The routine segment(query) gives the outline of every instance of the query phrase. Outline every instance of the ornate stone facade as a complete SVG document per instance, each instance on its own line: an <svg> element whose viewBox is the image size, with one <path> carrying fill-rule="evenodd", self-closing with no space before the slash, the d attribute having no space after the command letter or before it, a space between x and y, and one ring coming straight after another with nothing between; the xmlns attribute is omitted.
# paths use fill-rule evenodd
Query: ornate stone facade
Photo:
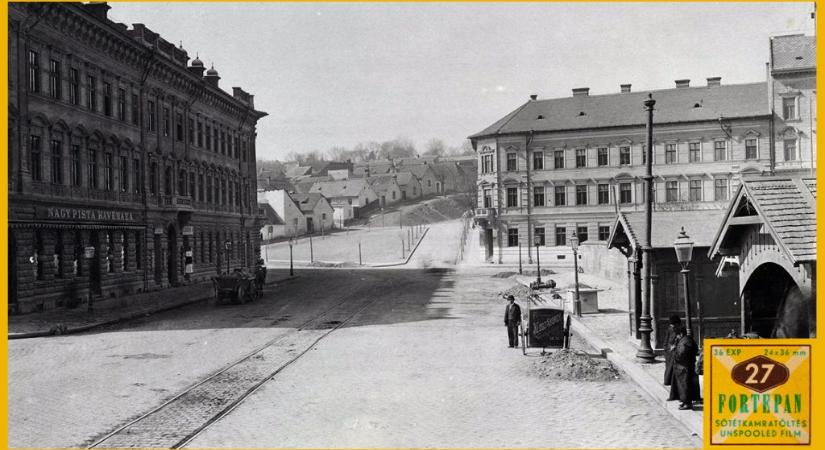
<svg viewBox="0 0 825 450"><path fill-rule="evenodd" d="M14 313L72 305L90 298L101 299L205 280L229 267L253 266L259 252L259 220L256 199L256 122L267 114L255 109L253 96L236 87L231 95L219 88L219 75L196 58L190 62L186 51L170 43L140 23L130 27L107 19L107 3L17 3L9 5L9 308Z"/></svg>

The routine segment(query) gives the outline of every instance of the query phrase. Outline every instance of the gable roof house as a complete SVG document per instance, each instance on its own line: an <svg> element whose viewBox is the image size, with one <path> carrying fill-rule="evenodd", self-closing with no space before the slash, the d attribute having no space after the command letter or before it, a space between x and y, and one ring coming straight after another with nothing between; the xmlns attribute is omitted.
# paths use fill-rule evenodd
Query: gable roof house
<svg viewBox="0 0 825 450"><path fill-rule="evenodd" d="M380 206L382 207L394 204L402 200L402 192L400 187L397 182L397 174L384 174L386 175L375 176L367 178L369 184L373 191L377 194Z"/></svg>
<svg viewBox="0 0 825 450"><path fill-rule="evenodd" d="M439 177L430 165L419 164L421 165L413 165L403 166L399 168L399 173L407 172L413 174L417 179L420 185L421 192L423 197L427 197L436 193L439 181Z"/></svg>
<svg viewBox="0 0 825 450"><path fill-rule="evenodd" d="M707 253L710 258L724 258L715 273L720 277L738 278L742 302L741 333L755 333L762 337L805 338L816 337L816 180L812 178L776 177L746 179L740 184L716 230L716 234Z"/></svg>

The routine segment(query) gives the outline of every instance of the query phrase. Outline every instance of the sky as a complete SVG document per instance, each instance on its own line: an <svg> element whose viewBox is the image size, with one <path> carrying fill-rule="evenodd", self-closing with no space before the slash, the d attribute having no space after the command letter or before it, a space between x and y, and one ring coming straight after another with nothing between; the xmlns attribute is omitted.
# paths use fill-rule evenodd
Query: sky
<svg viewBox="0 0 825 450"><path fill-rule="evenodd" d="M284 159L289 152L324 151L333 146L351 147L360 142L410 138L422 152L428 139L439 138L449 146L460 146L467 136L481 130L537 94L540 99L571 96L571 88L589 87L591 95L619 92L619 84L631 83L633 91L674 87L674 79L691 79L691 85L704 85L707 77L721 76L723 84L764 81L769 36L792 32L813 34L812 3L734 3L185 3L111 3L110 19L128 24L141 23L195 55L219 71L224 91L238 85L255 96L255 107L270 114L258 122L258 159Z"/></svg>

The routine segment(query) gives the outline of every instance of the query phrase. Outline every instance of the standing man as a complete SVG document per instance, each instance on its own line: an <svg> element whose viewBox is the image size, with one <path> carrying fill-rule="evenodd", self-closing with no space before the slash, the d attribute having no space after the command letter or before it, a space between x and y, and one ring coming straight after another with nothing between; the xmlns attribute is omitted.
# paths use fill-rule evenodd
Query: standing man
<svg viewBox="0 0 825 450"><path fill-rule="evenodd" d="M508 332L509 347L513 348L518 346L518 340L519 326L521 322L521 313L520 306L515 303L515 299L513 295L508 295L507 299L509 303L508 304L505 311L504 322L507 328Z"/></svg>
<svg viewBox="0 0 825 450"><path fill-rule="evenodd" d="M673 354L676 344L676 328L682 325L681 318L675 314L670 316L668 328L666 331L665 344L664 353L665 351L665 361L664 386L670 386L673 372L672 370L673 366ZM672 395L668 400L668 401L677 400Z"/></svg>
<svg viewBox="0 0 825 450"><path fill-rule="evenodd" d="M687 335L684 325L679 325L676 329L676 333L677 339L672 358L673 362L670 397L678 398L681 402L679 406L679 410L688 410L693 409L692 402L700 400L699 392L698 377L696 373L695 368L697 353L697 346L691 337Z"/></svg>

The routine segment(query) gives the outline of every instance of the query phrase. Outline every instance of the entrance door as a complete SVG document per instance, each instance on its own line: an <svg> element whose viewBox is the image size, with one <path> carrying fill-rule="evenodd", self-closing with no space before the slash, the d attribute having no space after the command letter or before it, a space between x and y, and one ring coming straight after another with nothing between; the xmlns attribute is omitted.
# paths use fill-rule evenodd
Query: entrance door
<svg viewBox="0 0 825 450"><path fill-rule="evenodd" d="M92 231L91 236L91 245L94 249L94 256L90 259L89 278L89 282L90 292L94 295L101 295L101 266L100 262L101 254L100 236L98 231Z"/></svg>
<svg viewBox="0 0 825 450"><path fill-rule="evenodd" d="M176 230L174 225L170 225L167 230L167 272L168 282L172 285L176 285L178 280L178 273L177 269L178 263L178 251Z"/></svg>
<svg viewBox="0 0 825 450"><path fill-rule="evenodd" d="M306 220L307 233L311 233L310 234L314 233L314 229L313 218L311 217L307 217Z"/></svg>
<svg viewBox="0 0 825 450"><path fill-rule="evenodd" d="M161 235L157 234L154 234L153 256L154 279L157 284L162 283L162 250Z"/></svg>
<svg viewBox="0 0 825 450"><path fill-rule="evenodd" d="M493 255L493 229L485 229L484 232L485 242L484 242L486 254L486 258L490 259Z"/></svg>

